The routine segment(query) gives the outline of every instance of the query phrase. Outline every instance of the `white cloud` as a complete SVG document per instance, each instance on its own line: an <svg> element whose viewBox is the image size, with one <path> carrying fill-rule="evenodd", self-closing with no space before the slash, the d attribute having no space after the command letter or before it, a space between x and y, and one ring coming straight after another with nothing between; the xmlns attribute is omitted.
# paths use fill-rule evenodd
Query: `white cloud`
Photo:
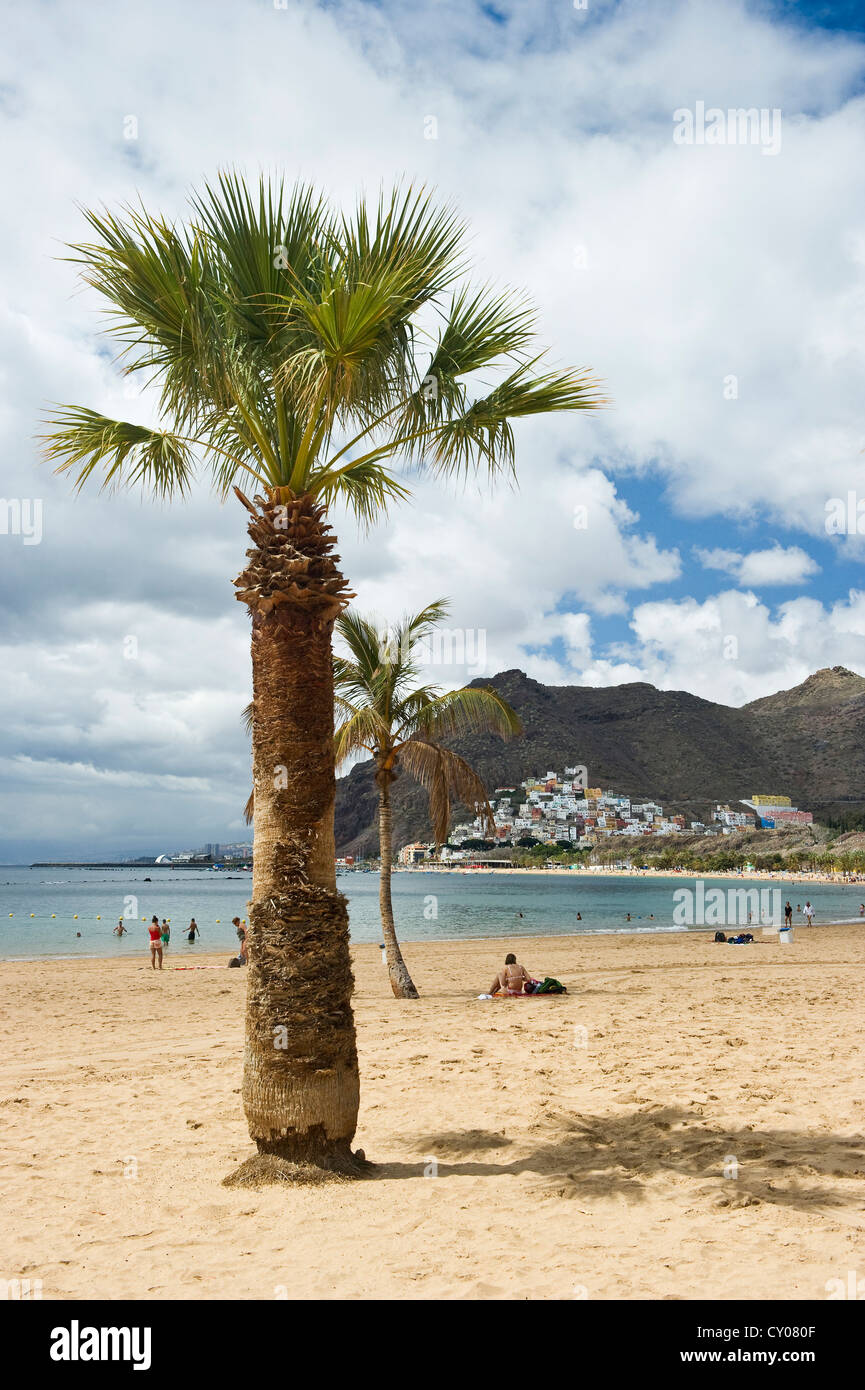
<svg viewBox="0 0 865 1390"><path fill-rule="evenodd" d="M795 546L784 547L776 544L769 548L744 554L735 551L718 548L709 550L696 547L694 553L704 568L720 570L732 576L744 587L765 587L777 585L795 585L804 583L821 568L802 548Z"/></svg>
<svg viewBox="0 0 865 1390"><path fill-rule="evenodd" d="M854 177L865 134L865 47L859 38L783 25L732 0L652 7L595 3L585 15L568 4L496 0L505 25L464 0L425 5L210 3L207 14L163 0L120 8L107 25L102 7L59 2L10 10L0 77L6 203L27 215L5 218L0 236L7 287L0 311L4 496L43 498L45 538L38 547L0 536L5 584L1 755L145 775L207 779L197 812L176 814L165 790L110 787L27 800L27 768L16 764L23 835L75 833L220 838L244 796L249 764L236 716L249 690L248 625L230 587L245 550L243 513L200 492L176 508L87 492L78 499L36 459L33 436L44 402L66 400L147 419L152 402L126 398L97 330L93 296L79 293L62 243L87 235L78 206L136 199L179 216L187 187L228 164L315 180L341 204L400 175L433 184L469 218L479 276L527 287L540 304L542 333L558 363L591 364L607 383L611 410L518 427L519 492L457 494L421 479L414 500L364 538L337 516L344 565L363 606L390 614L450 594L453 625L486 633L487 671L520 665L539 679L603 684L640 678L736 702L794 682L822 663L863 667L861 596L797 599L773 612L752 594L652 600L652 588L682 578L681 541L627 503L632 474L656 483L658 504L684 518L758 519L825 541L826 499L862 489L862 375L865 360L865 186ZM784 142L777 158L748 147L675 147L672 112L695 103L782 108ZM769 544L763 535L721 555L719 567L745 589L806 582L818 567L800 543ZM819 582L856 583L862 538L843 537ZM631 619L633 640L609 651L596 635L607 617ZM122 662L126 634L139 634L139 663ZM736 635L738 660L718 657L719 641ZM123 139L126 115L138 119L138 139ZM437 117L436 139L424 139L426 116ZM467 676L456 669L437 673L447 684Z"/></svg>

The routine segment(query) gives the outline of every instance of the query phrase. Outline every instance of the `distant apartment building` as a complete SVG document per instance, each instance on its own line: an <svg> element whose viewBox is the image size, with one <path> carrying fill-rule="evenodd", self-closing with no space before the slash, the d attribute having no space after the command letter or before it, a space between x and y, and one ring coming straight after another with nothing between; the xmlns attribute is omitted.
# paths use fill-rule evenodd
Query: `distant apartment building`
<svg viewBox="0 0 865 1390"><path fill-rule="evenodd" d="M410 866L422 862L429 857L431 847L429 845L416 842L401 848L398 853L398 862L405 866Z"/></svg>
<svg viewBox="0 0 865 1390"><path fill-rule="evenodd" d="M771 829L789 824L794 825L807 825L813 823L813 813L801 810L793 806L789 797L780 795L754 794L750 800L743 800L742 804L751 808L755 814L759 827Z"/></svg>

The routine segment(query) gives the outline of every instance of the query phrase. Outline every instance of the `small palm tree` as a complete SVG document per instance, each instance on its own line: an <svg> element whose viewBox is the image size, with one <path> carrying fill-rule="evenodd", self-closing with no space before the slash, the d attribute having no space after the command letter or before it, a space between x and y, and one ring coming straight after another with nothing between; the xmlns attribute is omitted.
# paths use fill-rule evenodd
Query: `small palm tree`
<svg viewBox="0 0 865 1390"><path fill-rule="evenodd" d="M419 685L418 648L448 613L447 602L439 599L414 616L407 617L391 632L382 632L374 620L349 610L337 619L336 629L353 658L334 657L334 678L338 723L335 735L335 757L337 769L353 756L366 751L376 762L375 780L379 790L380 908L390 982L396 997L418 998L417 991L403 959L396 934L391 895L392 840L391 787L402 766L428 791L431 828L438 847L447 840L452 798L468 806L492 828L493 818L483 781L464 759L440 743L445 738L482 730L508 737L523 731L518 716L493 688L464 688L446 693L431 685Z"/></svg>
<svg viewBox="0 0 865 1390"><path fill-rule="evenodd" d="M451 208L437 208L427 193L401 190L343 216L312 190L263 180L251 189L239 175L227 173L193 197L187 221L175 224L140 207L85 213L94 239L71 248L84 280L106 302L125 374L138 373L157 392L157 426L114 419L82 406L57 406L49 417L45 454L80 487L97 477L107 487L139 486L159 499L183 498L198 471L208 471L220 499L236 496L247 510L250 544L235 595L248 608L252 627L254 843L243 1097L249 1128L260 1153L352 1172L359 1088L346 905L335 880L332 628L351 598L327 520L332 505L345 503L365 525L409 493L390 468L411 460L445 476L514 472L513 420L524 416L597 408L602 402L590 373L541 369L532 308L517 295L467 287L463 250L465 228ZM250 501L237 484L257 490Z"/></svg>

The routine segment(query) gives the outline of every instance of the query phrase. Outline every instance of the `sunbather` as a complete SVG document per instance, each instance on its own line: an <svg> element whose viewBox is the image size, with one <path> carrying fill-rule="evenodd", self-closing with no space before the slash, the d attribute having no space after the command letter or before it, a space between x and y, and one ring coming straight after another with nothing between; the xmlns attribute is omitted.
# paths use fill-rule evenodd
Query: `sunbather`
<svg viewBox="0 0 865 1390"><path fill-rule="evenodd" d="M514 954L509 953L506 958L504 969L499 972L489 991L490 996L499 993L510 995L519 995L526 992L525 986L536 983L523 966L518 964Z"/></svg>

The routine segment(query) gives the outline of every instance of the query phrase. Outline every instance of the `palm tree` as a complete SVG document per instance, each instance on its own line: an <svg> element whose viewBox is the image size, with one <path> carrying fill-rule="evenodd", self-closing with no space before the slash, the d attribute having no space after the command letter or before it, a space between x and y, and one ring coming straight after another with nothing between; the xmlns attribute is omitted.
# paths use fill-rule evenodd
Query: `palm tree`
<svg viewBox="0 0 865 1390"><path fill-rule="evenodd" d="M447 840L452 797L469 807L491 827L494 822L483 781L464 759L442 745L440 739L473 732L495 732L506 738L523 730L517 715L493 688L469 687L445 693L430 685L419 685L418 649L448 613L447 601L439 600L399 623L392 632L384 631L374 620L349 610L336 620L336 629L353 658L334 657L334 675L338 723L335 735L336 768L363 751L374 757L379 795L380 907L391 988L397 997L414 999L419 996L401 954L395 928L391 895L392 842L391 787L402 766L429 792L430 819L437 848Z"/></svg>
<svg viewBox="0 0 865 1390"><path fill-rule="evenodd" d="M346 904L335 881L332 625L351 597L336 556L327 510L341 501L366 525L409 492L386 461L413 461L443 475L514 473L514 418L602 404L590 373L546 370L535 352L533 309L519 296L465 287L462 253L465 230L455 213L410 188L341 216L311 189L260 180L256 189L232 172L191 197L188 220L177 225L138 206L85 212L94 240L70 248L84 281L106 301L124 373L139 373L158 390L158 427L117 420L78 405L53 408L44 438L46 455L80 487L96 476L108 488L139 485L162 500L183 497L201 467L221 499L236 495L249 512L247 561L235 585L251 616L253 685L254 880L249 917L249 964L243 1097L249 1128L260 1153L351 1171L359 1094ZM487 389L469 388L488 369L499 374Z"/></svg>

